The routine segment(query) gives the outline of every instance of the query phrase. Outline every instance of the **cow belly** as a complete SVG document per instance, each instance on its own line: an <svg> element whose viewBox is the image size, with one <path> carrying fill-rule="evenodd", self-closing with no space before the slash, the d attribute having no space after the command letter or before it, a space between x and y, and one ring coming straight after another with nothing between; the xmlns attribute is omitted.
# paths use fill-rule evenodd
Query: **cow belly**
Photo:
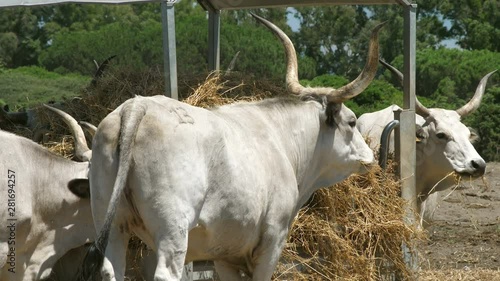
<svg viewBox="0 0 500 281"><path fill-rule="evenodd" d="M192 229L189 233L188 250L186 258L186 263L193 261L206 260L229 260L234 264L239 264L246 265L246 256L250 255L257 244L258 236L254 228L252 229L239 226L227 222L224 224L217 224L208 229L202 226L198 226Z"/></svg>

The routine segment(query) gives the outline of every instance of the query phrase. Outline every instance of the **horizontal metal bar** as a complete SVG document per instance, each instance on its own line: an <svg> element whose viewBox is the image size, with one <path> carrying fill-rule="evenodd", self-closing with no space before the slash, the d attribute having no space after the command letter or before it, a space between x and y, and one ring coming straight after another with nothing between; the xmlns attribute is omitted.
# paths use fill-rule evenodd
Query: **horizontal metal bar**
<svg viewBox="0 0 500 281"><path fill-rule="evenodd" d="M143 3L150 2L161 2L161 0L0 0L0 7L29 6L49 5L58 4L68 3L89 4L129 4L143 2Z"/></svg>

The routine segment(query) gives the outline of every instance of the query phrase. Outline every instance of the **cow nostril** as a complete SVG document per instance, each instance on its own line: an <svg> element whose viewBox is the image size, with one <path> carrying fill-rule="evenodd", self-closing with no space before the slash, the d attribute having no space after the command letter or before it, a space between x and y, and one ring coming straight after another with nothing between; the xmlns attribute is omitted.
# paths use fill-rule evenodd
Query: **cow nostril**
<svg viewBox="0 0 500 281"><path fill-rule="evenodd" d="M479 171L484 173L486 167L486 163L481 159L471 160L471 166L472 166L474 170Z"/></svg>

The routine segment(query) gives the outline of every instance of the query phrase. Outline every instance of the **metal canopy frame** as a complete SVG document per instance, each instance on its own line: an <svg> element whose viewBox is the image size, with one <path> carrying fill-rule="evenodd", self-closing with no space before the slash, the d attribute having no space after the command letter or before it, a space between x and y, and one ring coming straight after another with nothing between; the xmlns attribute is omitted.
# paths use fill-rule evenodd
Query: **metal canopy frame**
<svg viewBox="0 0 500 281"><path fill-rule="evenodd" d="M416 158L415 153L416 147L415 138L415 101L416 13L417 6L410 0L282 0L197 0L209 12L209 51L208 58L210 70L218 70L220 65L220 11L253 8L262 8L308 6L341 5L377 5L398 4L403 7L404 21L404 92L403 109L399 114L400 128L396 134L396 140L400 144L395 146L400 150L397 157L399 161L399 173L402 183L402 196L409 204L407 211L407 223L415 223L413 212L416 208L415 172ZM177 79L174 8L175 0L0 0L0 7L31 6L68 3L109 4L127 4L145 2L161 2L162 12L165 83L166 87L166 95L177 99ZM404 252L408 263L412 269L416 269L416 260L410 253Z"/></svg>

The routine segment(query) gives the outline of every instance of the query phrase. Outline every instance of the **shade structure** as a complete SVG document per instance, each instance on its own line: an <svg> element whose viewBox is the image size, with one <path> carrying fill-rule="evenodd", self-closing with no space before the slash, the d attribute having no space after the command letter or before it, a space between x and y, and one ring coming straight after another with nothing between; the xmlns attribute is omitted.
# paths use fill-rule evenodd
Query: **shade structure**
<svg viewBox="0 0 500 281"><path fill-rule="evenodd" d="M416 148L415 137L415 83L416 27L416 12L417 6L410 0L197 0L209 12L209 50L208 59L210 69L219 70L220 47L220 11L226 10L261 8L338 5L391 5L396 4L402 6L404 17L404 66L404 88L403 111L399 112L400 128L396 133L397 147L397 159L399 163L399 174L402 184L402 197L409 202L407 217L408 223L413 223L415 219L412 210L416 209L415 172L416 159L415 152ZM177 99L177 76L175 38L174 8L176 0L45 0L0 0L0 8L9 7L50 5L68 3L91 4L128 4L152 2L161 2L162 8L162 16L164 56L164 64L166 95ZM409 253L405 252L408 264L411 268L416 269L416 258Z"/></svg>

